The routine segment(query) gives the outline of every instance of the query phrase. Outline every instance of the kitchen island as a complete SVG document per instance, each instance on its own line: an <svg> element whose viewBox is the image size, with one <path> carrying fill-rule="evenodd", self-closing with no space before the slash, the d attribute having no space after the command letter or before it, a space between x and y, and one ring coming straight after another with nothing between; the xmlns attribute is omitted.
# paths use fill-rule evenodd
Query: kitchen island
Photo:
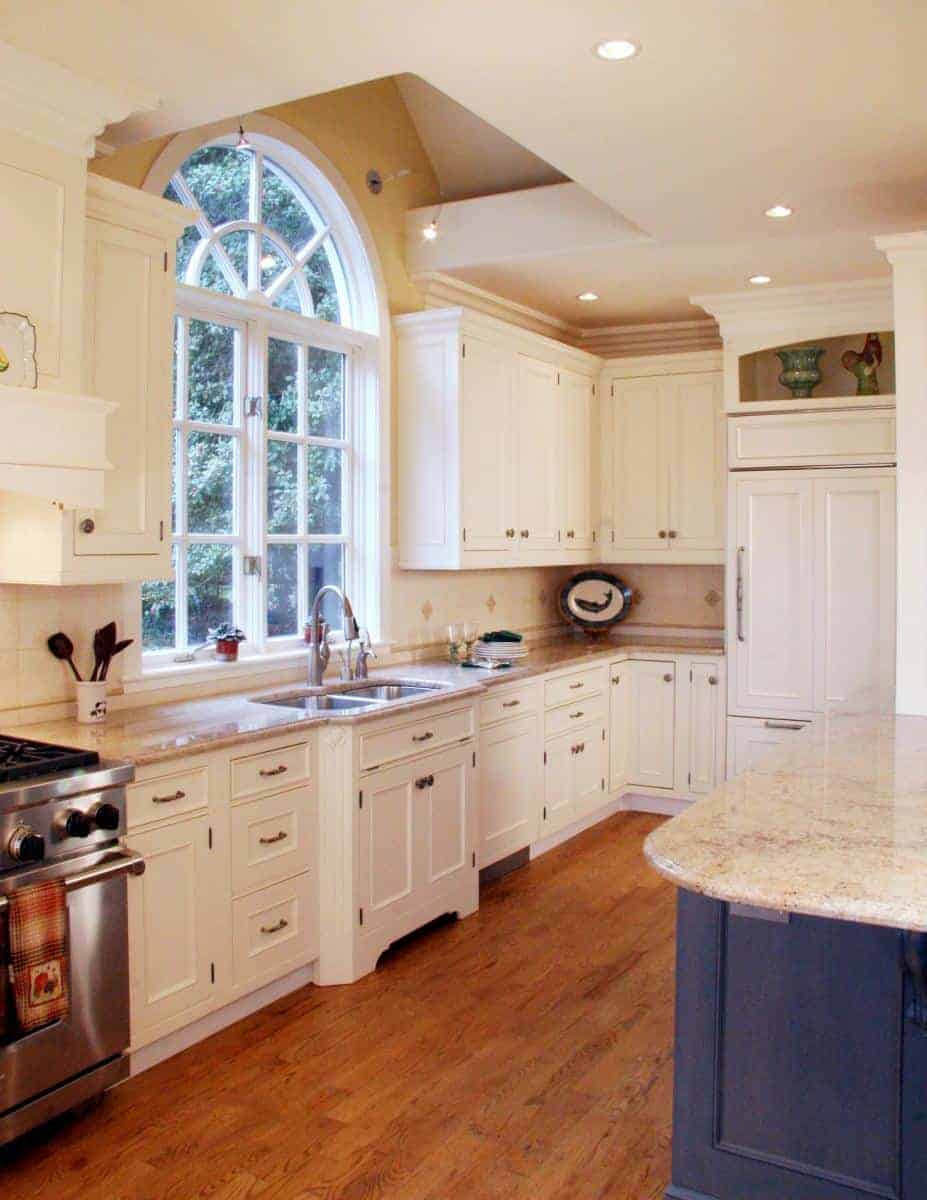
<svg viewBox="0 0 927 1200"><path fill-rule="evenodd" d="M673 1170L666 1196L678 1200L855 1200L875 1196L925 1200L927 1190L927 717L823 717L789 748L727 784L651 835L644 850L653 866L678 886L676 1034Z"/></svg>

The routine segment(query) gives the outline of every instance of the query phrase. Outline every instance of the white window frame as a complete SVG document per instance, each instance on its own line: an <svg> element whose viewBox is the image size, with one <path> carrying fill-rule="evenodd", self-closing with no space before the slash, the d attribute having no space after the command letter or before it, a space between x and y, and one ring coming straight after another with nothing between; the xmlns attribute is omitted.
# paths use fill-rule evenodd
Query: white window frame
<svg viewBox="0 0 927 1200"><path fill-rule="evenodd" d="M378 335L387 325L382 277L371 239L345 187L313 147L280 123L268 118L250 118L248 135L253 147L278 163L318 208L336 246L343 273L338 289L345 288L355 328L276 308L262 293L239 297L180 283L176 284L176 315L234 325L240 329L244 377L241 397L266 396L265 357L268 336L344 353L346 358L344 443L350 476L341 535L271 535L271 541L310 543L345 541L344 584L360 621L368 626L376 643L387 643L385 596L389 568L388 409L389 338ZM306 652L302 636L268 638L266 630L267 545L266 514L266 400L257 419L236 412L240 424L239 485L244 495L235 494L238 529L236 535L185 535L174 539L177 543L234 542L234 595L237 617L249 636L239 652L243 663ZM228 124L174 138L150 171L145 189L161 192L191 152L200 146L221 141L227 144L234 129ZM175 666L176 648L145 652L142 670L162 677L173 667L180 676L192 669ZM261 559L261 576L243 575L242 560L246 555ZM218 433L221 428L184 421L185 426ZM178 472L184 472L187 464L178 462Z"/></svg>

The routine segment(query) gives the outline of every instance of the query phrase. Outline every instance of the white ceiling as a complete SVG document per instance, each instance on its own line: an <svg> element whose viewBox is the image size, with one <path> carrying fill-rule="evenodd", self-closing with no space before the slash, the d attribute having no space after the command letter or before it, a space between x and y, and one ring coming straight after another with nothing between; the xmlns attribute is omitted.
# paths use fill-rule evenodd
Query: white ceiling
<svg viewBox="0 0 927 1200"><path fill-rule="evenodd" d="M913 0L778 0L549 0L403 0L401 7L376 0L267 0L259 5L243 0L69 0L9 0L0 11L0 38L103 80L116 76L159 92L164 106L111 132L110 141L132 140L385 75L415 73L610 205L655 242L595 256L513 267L480 270L478 281L565 316L580 285L602 293L595 321L648 320L691 315L685 298L693 292L743 286L744 275L763 270L784 284L877 274L887 269L868 241L872 234L927 225L927 5ZM643 44L643 54L624 64L604 64L591 53L595 42L610 36L632 36ZM773 229L762 210L783 200L797 209L784 228Z"/></svg>

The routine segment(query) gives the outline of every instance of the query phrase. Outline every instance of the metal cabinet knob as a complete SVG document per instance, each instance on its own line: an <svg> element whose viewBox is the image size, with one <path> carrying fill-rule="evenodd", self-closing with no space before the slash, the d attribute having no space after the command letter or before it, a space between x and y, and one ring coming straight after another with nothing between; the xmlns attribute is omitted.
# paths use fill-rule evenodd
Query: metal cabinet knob
<svg viewBox="0 0 927 1200"><path fill-rule="evenodd" d="M620 675L613 677L611 681L613 685L619 685L621 681Z"/></svg>
<svg viewBox="0 0 927 1200"><path fill-rule="evenodd" d="M658 535L661 539L665 539L667 536L667 531L665 530L659 530Z"/></svg>
<svg viewBox="0 0 927 1200"><path fill-rule="evenodd" d="M675 539L677 536L677 531L673 530L669 530L668 535L669 539Z"/></svg>
<svg viewBox="0 0 927 1200"><path fill-rule="evenodd" d="M509 527L511 528L506 529L505 534L506 538L510 539L514 539L516 535L516 531L513 527Z"/></svg>
<svg viewBox="0 0 927 1200"><path fill-rule="evenodd" d="M95 523L93 519L88 517L81 520L79 527L81 532L85 534L92 534L95 530Z"/></svg>
<svg viewBox="0 0 927 1200"><path fill-rule="evenodd" d="M567 531L566 535L568 539L575 539L575 530L571 529Z"/></svg>
<svg viewBox="0 0 927 1200"><path fill-rule="evenodd" d="M714 686L718 684L718 678L715 676L709 676L708 681L709 685Z"/></svg>
<svg viewBox="0 0 927 1200"><path fill-rule="evenodd" d="M674 677L671 673L666 673L663 677L664 682L671 683Z"/></svg>
<svg viewBox="0 0 927 1200"><path fill-rule="evenodd" d="M520 532L520 537L525 539L529 537L530 533L529 529L522 529Z"/></svg>

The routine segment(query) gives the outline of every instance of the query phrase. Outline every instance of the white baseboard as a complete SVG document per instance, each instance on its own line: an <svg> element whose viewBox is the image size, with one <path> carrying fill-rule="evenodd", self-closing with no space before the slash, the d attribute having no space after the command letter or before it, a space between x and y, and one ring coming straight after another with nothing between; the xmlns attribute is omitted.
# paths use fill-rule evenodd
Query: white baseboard
<svg viewBox="0 0 927 1200"><path fill-rule="evenodd" d="M290 993L314 981L314 964L309 964L293 972L158 1040L130 1054L130 1075L134 1076L183 1051Z"/></svg>
<svg viewBox="0 0 927 1200"><path fill-rule="evenodd" d="M694 801L679 797L661 797L628 792L622 796L622 806L624 810L662 815L675 816L689 808Z"/></svg>
<svg viewBox="0 0 927 1200"><path fill-rule="evenodd" d="M555 848L618 812L624 809L624 799L621 795L607 802L604 806L588 816L536 842L530 846L530 856L532 860Z"/></svg>

